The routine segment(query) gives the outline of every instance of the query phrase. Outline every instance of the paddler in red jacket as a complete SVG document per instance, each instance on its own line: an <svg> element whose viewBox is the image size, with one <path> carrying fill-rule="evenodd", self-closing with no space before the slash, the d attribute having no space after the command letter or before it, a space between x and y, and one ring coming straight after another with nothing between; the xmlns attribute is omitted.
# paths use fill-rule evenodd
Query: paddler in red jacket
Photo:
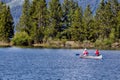
<svg viewBox="0 0 120 80"><path fill-rule="evenodd" d="M95 54L97 56L101 55L100 54L98 49L96 49Z"/></svg>

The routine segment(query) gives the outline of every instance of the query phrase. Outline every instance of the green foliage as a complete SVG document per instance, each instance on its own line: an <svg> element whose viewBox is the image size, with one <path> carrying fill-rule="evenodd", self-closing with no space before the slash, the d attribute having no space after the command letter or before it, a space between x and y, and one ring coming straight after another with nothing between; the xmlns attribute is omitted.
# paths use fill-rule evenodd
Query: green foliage
<svg viewBox="0 0 120 80"><path fill-rule="evenodd" d="M97 39L94 44L95 44L95 47L103 47L104 45L103 41L99 39Z"/></svg>
<svg viewBox="0 0 120 80"><path fill-rule="evenodd" d="M73 15L73 18L71 22L71 28L70 26L71 36L72 40L76 40L75 41L82 39L81 38L80 34L82 34L82 27L83 29L82 22L82 12L81 8L78 7L75 11Z"/></svg>
<svg viewBox="0 0 120 80"><path fill-rule="evenodd" d="M101 38L105 39L103 38L109 38L109 34L110 34L112 28L115 27L116 27L116 20L114 14L115 9L113 12L112 6L114 6L110 4L113 4L109 1L105 3L104 0L101 2L101 4L97 10L95 18L96 18L96 22L98 27L99 27L100 30L99 33L101 37Z"/></svg>
<svg viewBox="0 0 120 80"><path fill-rule="evenodd" d="M13 19L11 15L9 6L7 6L4 4L0 2L0 41L7 42L11 41L10 40L10 38L12 38L14 32Z"/></svg>
<svg viewBox="0 0 120 80"><path fill-rule="evenodd" d="M47 6L46 1L47 0L33 0L31 5L29 2L29 0L25 0L23 7L23 10L22 15L18 24L19 28L18 27L18 31L27 33L31 38L30 40L24 39L27 40L25 43L25 44L32 41L35 43L40 43L47 42L50 40L63 40L63 44L64 43L68 40L79 41L84 43L86 41L95 42L95 46L100 46L100 47L104 46L106 47L110 47L113 42L120 39L120 2L119 4L117 0L107 0L109 1L102 0L95 13L94 16L91 10L90 5L87 6L83 14L83 11L81 7L79 7L77 1L71 0L64 0L62 4L61 5L59 0L51 0ZM5 19L1 17L6 16L0 12L0 26L0 30L1 36L5 32L4 27L1 27L2 26L4 26L2 23L6 24L5 23ZM2 7L3 6L0 6L0 10ZM5 12L4 9L3 12ZM0 37L3 38L2 36Z"/></svg>
<svg viewBox="0 0 120 80"><path fill-rule="evenodd" d="M89 40L94 39L94 33L93 32L95 28L95 24L94 26L95 23L93 19L92 11L91 10L90 5L88 5L84 12L83 18L84 32L84 36L85 34L84 40Z"/></svg>
<svg viewBox="0 0 120 80"><path fill-rule="evenodd" d="M30 10L30 5L29 0L25 0L23 5L22 14L20 18L19 23L17 25L17 31L24 31L28 33L29 35L30 31L30 24L29 26L30 22L30 12L29 8Z"/></svg>
<svg viewBox="0 0 120 80"><path fill-rule="evenodd" d="M70 22L70 16L69 16L71 8L70 10L71 6L70 8L70 1L68 0L64 0L63 5L62 3L63 16L63 23L65 26L65 28L67 28L71 25L69 24Z"/></svg>
<svg viewBox="0 0 120 80"><path fill-rule="evenodd" d="M120 12L119 10L117 18L117 23L116 32L116 36L119 40L120 38Z"/></svg>
<svg viewBox="0 0 120 80"><path fill-rule="evenodd" d="M109 39L104 39L104 41L103 42L106 47L111 47L112 41L108 38Z"/></svg>
<svg viewBox="0 0 120 80"><path fill-rule="evenodd" d="M52 29L51 30L52 33L50 33L51 35L50 36L54 38L57 36L60 36L58 35L60 34L57 35L57 33L59 33L62 31L62 12L63 14L62 10L61 5L59 1L60 0L51 0L51 2L49 4L49 9L48 7L49 11L49 24Z"/></svg>
<svg viewBox="0 0 120 80"><path fill-rule="evenodd" d="M106 48L111 47L112 43L112 41L108 38L103 39L105 40L97 39L94 44L96 46L94 47Z"/></svg>
<svg viewBox="0 0 120 80"><path fill-rule="evenodd" d="M79 38L80 34L79 36L80 32L80 28L83 26L81 26L82 24L82 9L79 7L77 2L74 2L74 0L64 0L62 7L63 11L63 24L64 28L62 33L61 34L62 37L64 37L69 40L79 40L80 36ZM74 28L77 27L79 28Z"/></svg>
<svg viewBox="0 0 120 80"><path fill-rule="evenodd" d="M115 30L114 27L111 31L110 36L109 34L109 38L113 44L114 40L115 42Z"/></svg>
<svg viewBox="0 0 120 80"><path fill-rule="evenodd" d="M105 38L107 39L101 40L102 39L97 39L95 43L95 47L105 48L110 47L111 47L112 42L110 41L112 40Z"/></svg>
<svg viewBox="0 0 120 80"><path fill-rule="evenodd" d="M14 45L23 46L21 45L27 46L29 43L30 39L29 35L25 32L17 32L12 40L13 45Z"/></svg>
<svg viewBox="0 0 120 80"><path fill-rule="evenodd" d="M34 43L38 43L43 41L45 34L44 33L47 27L48 23L48 15L46 14L48 14L46 2L45 0L33 0L33 2L30 9L30 13L31 17L30 16L31 24L31 35L34 41Z"/></svg>
<svg viewBox="0 0 120 80"><path fill-rule="evenodd" d="M74 2L74 0L64 0L63 7L63 20L64 18L63 22L65 23L63 23L67 29L68 28L71 26L73 18L73 15L77 7L78 8L79 7L77 2Z"/></svg>

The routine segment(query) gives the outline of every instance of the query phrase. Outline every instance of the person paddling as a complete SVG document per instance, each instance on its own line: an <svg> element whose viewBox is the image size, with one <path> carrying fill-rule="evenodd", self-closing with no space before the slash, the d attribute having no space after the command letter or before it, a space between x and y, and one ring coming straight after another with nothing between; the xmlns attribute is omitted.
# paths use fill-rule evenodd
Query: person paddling
<svg viewBox="0 0 120 80"><path fill-rule="evenodd" d="M89 53L88 52L86 48L85 48L83 52L84 57L85 56L88 56Z"/></svg>
<svg viewBox="0 0 120 80"><path fill-rule="evenodd" d="M98 49L96 49L95 54L97 57L98 55L99 57L100 53Z"/></svg>

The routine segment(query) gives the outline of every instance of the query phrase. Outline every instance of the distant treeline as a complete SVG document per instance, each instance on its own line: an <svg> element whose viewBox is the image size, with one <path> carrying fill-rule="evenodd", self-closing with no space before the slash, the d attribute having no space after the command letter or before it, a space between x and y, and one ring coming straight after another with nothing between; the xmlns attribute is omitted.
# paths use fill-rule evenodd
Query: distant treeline
<svg viewBox="0 0 120 80"><path fill-rule="evenodd" d="M31 4L29 0L25 0L23 5L22 14L20 18L19 22L16 27L16 32L14 35L14 37L12 39L13 44L18 45L29 45L35 43L41 43L46 42L50 40L55 40L74 41L81 41L79 42L89 41L95 43L97 44L95 45L100 45L104 43L106 46L115 42L119 42L120 38L120 2L119 4L118 0L107 0L109 1L102 0L97 9L95 14L92 13L90 5L88 5L84 11L82 9L78 3L73 0L64 0L62 4L58 1L60 0L51 0L48 5L46 2L46 0L33 0ZM9 41L10 37L12 37L13 35L13 19L11 16L10 12L9 7L2 3L0 3L0 40L5 41Z"/></svg>

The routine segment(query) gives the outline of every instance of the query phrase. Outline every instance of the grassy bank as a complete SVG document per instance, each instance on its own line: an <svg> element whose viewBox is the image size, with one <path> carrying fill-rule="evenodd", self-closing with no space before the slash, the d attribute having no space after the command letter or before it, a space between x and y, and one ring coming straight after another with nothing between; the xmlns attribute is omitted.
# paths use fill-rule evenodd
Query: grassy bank
<svg viewBox="0 0 120 80"><path fill-rule="evenodd" d="M93 43L89 41L80 42L78 41L49 41L47 42L40 43L34 44L33 44L30 46L24 46L14 45L11 43L0 42L0 47L7 47L14 46L23 47L38 48L62 48L77 49L86 48L93 49L97 49L95 48L100 49L119 49L120 51L120 43L116 42L110 45L111 44L107 45L102 43L104 42L100 43L98 44L100 45L96 45L96 43Z"/></svg>
<svg viewBox="0 0 120 80"><path fill-rule="evenodd" d="M85 47L86 43L82 43L78 41L65 41L67 42L61 41L50 41L45 43L39 44L33 44L34 47L39 47L52 48L83 48L88 47L89 48L93 48L93 44L91 43L87 44L87 47L86 45Z"/></svg>
<svg viewBox="0 0 120 80"><path fill-rule="evenodd" d="M72 48L79 49L83 48L96 49L96 48L99 49L119 49L120 51L120 43L117 42L112 44L107 45L105 44L96 45L96 43L94 43L87 41L83 42L75 41L65 41L67 42L59 41L50 41L50 42L39 44L33 44L33 47L37 47L48 48ZM102 43L103 43L103 42L102 41Z"/></svg>
<svg viewBox="0 0 120 80"><path fill-rule="evenodd" d="M11 43L1 42L0 43L0 47L9 47L13 45Z"/></svg>

